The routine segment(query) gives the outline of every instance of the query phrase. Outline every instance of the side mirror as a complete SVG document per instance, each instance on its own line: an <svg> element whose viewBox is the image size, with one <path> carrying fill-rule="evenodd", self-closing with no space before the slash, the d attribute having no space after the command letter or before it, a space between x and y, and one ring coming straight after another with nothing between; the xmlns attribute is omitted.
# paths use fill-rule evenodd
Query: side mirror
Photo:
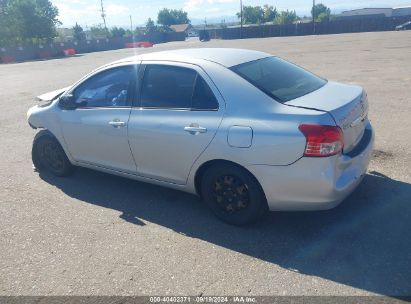
<svg viewBox="0 0 411 304"><path fill-rule="evenodd" d="M75 100L73 95L71 94L67 94L69 95L64 95L60 97L59 102L59 106L64 109L67 110L73 110L78 107L78 104L75 103Z"/></svg>

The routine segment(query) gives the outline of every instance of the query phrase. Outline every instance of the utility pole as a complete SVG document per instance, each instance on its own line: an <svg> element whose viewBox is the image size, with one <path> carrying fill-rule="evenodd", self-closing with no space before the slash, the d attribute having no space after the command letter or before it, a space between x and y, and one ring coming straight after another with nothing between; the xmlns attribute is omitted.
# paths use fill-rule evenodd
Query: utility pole
<svg viewBox="0 0 411 304"><path fill-rule="evenodd" d="M240 18L241 22L240 27L240 38L244 37L243 36L243 9L242 0L240 0Z"/></svg>
<svg viewBox="0 0 411 304"><path fill-rule="evenodd" d="M101 4L101 16L103 20L104 26L107 33L108 31L106 23L106 18L105 20L106 15L104 10L103 1L104 0L100 0Z"/></svg>
<svg viewBox="0 0 411 304"><path fill-rule="evenodd" d="M313 34L315 34L315 0L313 0L312 14L313 28Z"/></svg>

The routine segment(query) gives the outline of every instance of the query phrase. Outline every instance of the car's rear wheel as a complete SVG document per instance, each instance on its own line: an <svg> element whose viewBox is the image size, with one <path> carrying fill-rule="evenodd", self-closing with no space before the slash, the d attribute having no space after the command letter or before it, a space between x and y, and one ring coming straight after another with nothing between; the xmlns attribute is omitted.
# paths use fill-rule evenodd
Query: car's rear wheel
<svg viewBox="0 0 411 304"><path fill-rule="evenodd" d="M244 225L252 223L261 218L268 210L266 199L262 189L260 185L253 175L244 169L231 163L221 163L213 165L207 169L202 178L201 183L201 193L204 200L216 216L225 222L234 225Z"/></svg>
<svg viewBox="0 0 411 304"><path fill-rule="evenodd" d="M32 151L32 159L34 167L40 172L45 170L51 173L56 176L67 176L73 173L75 167L71 164L66 155L63 149L57 140L50 132L46 130L41 130L35 137L33 142Z"/></svg>

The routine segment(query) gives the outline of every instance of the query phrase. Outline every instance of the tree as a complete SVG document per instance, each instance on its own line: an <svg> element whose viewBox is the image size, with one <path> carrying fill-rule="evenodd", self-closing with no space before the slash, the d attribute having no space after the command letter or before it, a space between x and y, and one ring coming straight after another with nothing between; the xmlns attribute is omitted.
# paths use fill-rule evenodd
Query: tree
<svg viewBox="0 0 411 304"><path fill-rule="evenodd" d="M14 22L9 13L8 6L8 2L10 1L4 0L0 0L0 45L3 46L7 46L13 44L13 40L17 35L16 22Z"/></svg>
<svg viewBox="0 0 411 304"><path fill-rule="evenodd" d="M329 21L331 13L331 10L327 7L321 3L319 3L314 6L311 11L313 17L316 22L320 22Z"/></svg>
<svg viewBox="0 0 411 304"><path fill-rule="evenodd" d="M264 22L270 22L274 21L274 20L278 14L276 8L272 7L274 6L270 6L267 4L266 3L263 7L263 16Z"/></svg>
<svg viewBox="0 0 411 304"><path fill-rule="evenodd" d="M295 11L291 11L285 10L287 11L281 11L281 13L277 15L274 21L275 24L283 25L286 24L291 24L299 20L298 16L297 16Z"/></svg>
<svg viewBox="0 0 411 304"><path fill-rule="evenodd" d="M324 12L323 12L319 14L315 20L317 22L328 22L330 19L330 14L328 14Z"/></svg>
<svg viewBox="0 0 411 304"><path fill-rule="evenodd" d="M156 31L156 27L154 21L150 18L149 18L146 23L145 32L147 34L148 34L152 33Z"/></svg>
<svg viewBox="0 0 411 304"><path fill-rule="evenodd" d="M277 15L277 9L272 6L267 5L269 4L265 4L263 7L259 6L244 6L243 9L243 20L245 24L258 24L275 21L274 20ZM240 12L236 14L238 18L241 18L241 14Z"/></svg>
<svg viewBox="0 0 411 304"><path fill-rule="evenodd" d="M57 35L56 30L56 25L61 24L57 18L58 14L58 9L48 0L0 0L0 43L4 44L5 43L22 42L35 39L52 39Z"/></svg>
<svg viewBox="0 0 411 304"><path fill-rule="evenodd" d="M85 40L86 36L84 31L82 27L76 23L76 25L72 28L73 32L73 36L75 40L80 41L81 41Z"/></svg>
<svg viewBox="0 0 411 304"><path fill-rule="evenodd" d="M259 24L264 22L264 12L261 6L243 6L243 22L246 24ZM237 13L237 17L241 19L241 13Z"/></svg>
<svg viewBox="0 0 411 304"><path fill-rule="evenodd" d="M162 25L165 26L169 26L175 24L186 24L191 22L188 18L187 12L182 11L184 10L169 9L165 8L161 10L158 13L157 23Z"/></svg>
<svg viewBox="0 0 411 304"><path fill-rule="evenodd" d="M107 38L108 36L107 30L106 29L103 25L99 24L100 25L94 25L90 27L90 31L93 38Z"/></svg>
<svg viewBox="0 0 411 304"><path fill-rule="evenodd" d="M225 19L223 19L222 21L221 19L220 28L225 29L227 28L227 25Z"/></svg>
<svg viewBox="0 0 411 304"><path fill-rule="evenodd" d="M118 37L120 38L125 36L126 32L126 30L124 28L120 27L113 27L110 29L110 33L112 37Z"/></svg>
<svg viewBox="0 0 411 304"><path fill-rule="evenodd" d="M136 27L134 31L133 30L133 35L136 36L141 36L145 34L146 33L146 29L141 27Z"/></svg>

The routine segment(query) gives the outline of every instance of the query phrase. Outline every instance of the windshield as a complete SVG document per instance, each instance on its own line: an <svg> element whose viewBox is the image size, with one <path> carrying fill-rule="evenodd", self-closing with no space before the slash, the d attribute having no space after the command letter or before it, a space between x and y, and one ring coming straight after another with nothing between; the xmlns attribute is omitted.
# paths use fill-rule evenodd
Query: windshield
<svg viewBox="0 0 411 304"><path fill-rule="evenodd" d="M233 71L276 100L283 103L310 93L320 88L325 85L327 81L314 75L311 73L297 66L277 57L269 57L238 65L230 68Z"/></svg>

